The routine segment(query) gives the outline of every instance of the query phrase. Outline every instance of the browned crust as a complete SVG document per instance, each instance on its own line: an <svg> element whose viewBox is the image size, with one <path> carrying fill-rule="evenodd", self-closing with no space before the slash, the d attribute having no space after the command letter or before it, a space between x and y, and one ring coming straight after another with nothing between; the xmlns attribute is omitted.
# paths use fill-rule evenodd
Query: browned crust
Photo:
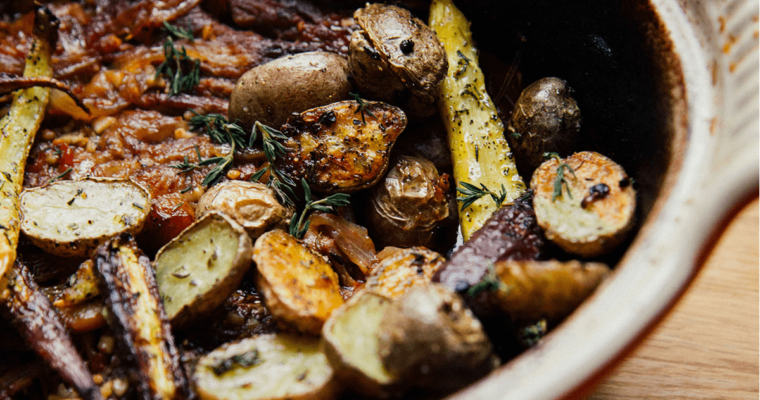
<svg viewBox="0 0 760 400"><path fill-rule="evenodd" d="M87 400L102 400L99 388L93 382L92 375L74 346L61 319L45 294L40 292L29 271L18 259L9 275L9 286L10 295L7 302L0 306L0 310L4 316L10 320L29 346L55 370L59 373L64 380L74 386L83 398Z"/></svg>
<svg viewBox="0 0 760 400"><path fill-rule="evenodd" d="M177 349L174 343L170 325L161 300L149 259L138 249L132 237L126 233L100 246L95 253L95 260L100 276L100 291L106 294L106 303L110 312L109 321L121 348L127 355L127 359L134 367L131 372L137 385L140 398L147 400L166 400L164 396L156 390L156 377L149 367L150 358L161 357L166 368L163 372L174 385L173 399L187 399L191 394L187 392L188 381L181 366ZM154 333L154 343L147 343L139 338L139 332L146 321L140 318L153 317L159 320L160 331ZM141 310L137 299L142 296L149 296L151 306L151 310ZM135 256L138 261L137 265L125 263L121 253L123 251ZM134 286L143 283L148 289L147 293L135 291ZM158 352L151 351L151 346L158 348ZM140 278L145 282L136 282Z"/></svg>
<svg viewBox="0 0 760 400"><path fill-rule="evenodd" d="M45 87L58 90L69 96L76 104L80 108L86 113L90 115L90 111L82 101L72 93L70 88L63 82L51 77L35 76L14 76L2 73L0 73L0 93L7 93L21 89L25 89L33 87Z"/></svg>

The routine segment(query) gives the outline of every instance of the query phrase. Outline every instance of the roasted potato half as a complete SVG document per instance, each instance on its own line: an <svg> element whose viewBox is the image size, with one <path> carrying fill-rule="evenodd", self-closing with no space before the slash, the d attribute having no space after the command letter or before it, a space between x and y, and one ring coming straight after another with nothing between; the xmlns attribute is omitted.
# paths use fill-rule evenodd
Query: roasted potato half
<svg viewBox="0 0 760 400"><path fill-rule="evenodd" d="M273 230L264 234L256 241L253 252L253 260L256 266L255 282L273 316L281 326L292 328L305 333L318 334L330 314L344 302L340 292L338 277L327 261L304 246L291 236L282 230Z"/></svg>
<svg viewBox="0 0 760 400"><path fill-rule="evenodd" d="M253 240L271 228L286 228L293 214L292 210L283 206L279 203L273 190L261 183L234 180L223 182L212 187L201 196L196 208L196 214L199 218L211 212L221 212L232 218L239 224L244 227Z"/></svg>
<svg viewBox="0 0 760 400"><path fill-rule="evenodd" d="M350 193L373 186L387 169L391 150L397 138L406 127L407 121L405 114L398 108L381 102L370 102L344 101L309 110L291 118L282 130L289 138L284 144L289 151L281 158L277 159L277 167L295 181L305 178L312 190L323 193Z"/></svg>
<svg viewBox="0 0 760 400"><path fill-rule="evenodd" d="M203 357L198 362L193 375L196 391L202 400L326 400L335 398L339 387L333 377L333 371L320 347L319 338L283 333L277 334L266 334L226 344Z"/></svg>
<svg viewBox="0 0 760 400"><path fill-rule="evenodd" d="M541 79L533 83L523 91L515 104L515 108L507 127L508 132L506 136L515 154L518 169L525 177L529 176L544 160L544 152L555 152L563 155L570 154L577 146L580 140L581 113L576 101L571 95L572 91L565 81L558 78L551 77Z"/></svg>
<svg viewBox="0 0 760 400"><path fill-rule="evenodd" d="M346 59L336 54L324 52L309 52L279 58L256 67L241 76L231 94L229 105L229 120L236 121L245 131L250 131L256 121L275 127L282 126L293 112L299 113L305 110L343 100L349 99L349 93L352 87L347 75L348 68Z"/></svg>
<svg viewBox="0 0 760 400"><path fill-rule="evenodd" d="M135 235L140 232L151 209L151 193L140 185L128 179L87 178L83 180L56 182L46 186L23 190L20 199L20 206L22 217L21 230L35 245L52 254L62 256L88 256L98 245L119 234L124 233Z"/></svg>
<svg viewBox="0 0 760 400"><path fill-rule="evenodd" d="M357 10L353 17L361 29L353 32L349 48L349 66L353 78L360 90L371 98L399 105L412 115L419 116L429 116L435 112L435 96L441 81L446 74L448 65L444 49L433 30L407 10L396 6L376 3Z"/></svg>
<svg viewBox="0 0 760 400"><path fill-rule="evenodd" d="M250 237L242 227L225 215L216 212L207 214L184 231L159 251L154 264L156 279L167 315L174 328L179 327L207 314L221 305L240 283L251 264L252 245Z"/></svg>
<svg viewBox="0 0 760 400"><path fill-rule="evenodd" d="M609 252L621 243L633 225L636 205L636 191L632 188L631 180L621 166L599 153L584 151L572 155L564 160L554 157L542 164L535 172L531 181L531 186L534 191L533 204L539 226L545 230L546 237L568 252L584 257L594 257Z"/></svg>
<svg viewBox="0 0 760 400"><path fill-rule="evenodd" d="M463 386L485 375L496 366L497 360L493 355L491 345L480 322L465 305L463 300L454 292L439 284L431 284L413 288L390 305L381 321L378 336L378 351L386 369L412 386L439 391L449 391Z"/></svg>
<svg viewBox="0 0 760 400"><path fill-rule="evenodd" d="M398 297L414 287L426 285L431 282L432 278L446 260L438 253L422 247L416 247L405 249L386 247L378 256L378 263L367 278L365 289L370 292L392 299Z"/></svg>
<svg viewBox="0 0 760 400"><path fill-rule="evenodd" d="M323 327L324 351L341 382L354 392L371 397L389 397L400 392L397 379L385 368L379 355L379 338L378 334L384 314L391 304L390 300L376 294L362 291L356 294L347 302L333 313Z"/></svg>
<svg viewBox="0 0 760 400"><path fill-rule="evenodd" d="M449 181L448 176L440 176L433 163L420 157L402 156L395 158L391 169L372 190L369 203L365 212L371 237L377 245L402 247L419 246L431 247L435 238L434 234L437 227L449 221L450 209Z"/></svg>

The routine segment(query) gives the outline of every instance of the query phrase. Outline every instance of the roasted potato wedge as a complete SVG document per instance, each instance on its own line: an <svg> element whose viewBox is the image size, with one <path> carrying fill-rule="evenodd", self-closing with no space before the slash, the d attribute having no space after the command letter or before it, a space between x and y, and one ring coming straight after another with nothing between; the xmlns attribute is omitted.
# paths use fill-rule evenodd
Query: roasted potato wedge
<svg viewBox="0 0 760 400"><path fill-rule="evenodd" d="M320 349L320 342L317 338L284 333L262 335L226 344L210 353L199 360L193 376L196 390L202 400L325 400L336 398L338 386L333 378L333 371L324 354Z"/></svg>
<svg viewBox="0 0 760 400"><path fill-rule="evenodd" d="M488 297L490 302L516 321L535 321L545 318L550 321L559 321L568 315L589 296L608 275L610 270L604 263L583 263L576 260L564 262L553 260L551 261L502 261L494 265L495 277L485 279L497 279L481 294Z"/></svg>
<svg viewBox="0 0 760 400"><path fill-rule="evenodd" d="M516 168L509 145L504 136L504 127L498 116L496 107L486 91L484 75L478 64L478 51L473 45L469 22L450 0L433 0L430 9L430 25L438 36L446 51L449 67L447 74L442 83L438 98L438 108L448 132L448 142L451 150L454 176L457 188L461 188L465 182L478 187L482 185L495 194L505 193L501 204L497 204L490 196L483 196L468 207L460 210L459 215L463 237L466 242L499 207L512 201L524 192L525 185Z"/></svg>
<svg viewBox="0 0 760 400"><path fill-rule="evenodd" d="M275 127L281 126L293 112L299 113L305 110L343 100L347 100L352 86L348 78L348 69L346 59L336 54L324 52L308 52L279 58L253 68L240 77L231 94L229 105L229 118L237 122L245 131L250 131L256 121Z"/></svg>
<svg viewBox="0 0 760 400"><path fill-rule="evenodd" d="M244 227L253 240L268 230L275 228L286 228L293 214L292 210L283 206L279 203L273 190L265 185L257 182L250 182L234 180L220 183L212 187L201 196L196 208L196 216L199 218L211 212L221 212L232 218L239 224Z"/></svg>
<svg viewBox="0 0 760 400"><path fill-rule="evenodd" d="M430 284L413 288L391 304L383 316L379 330L378 352L386 369L412 386L438 391L449 391L463 386L485 375L496 366L498 361L492 354L492 348L480 322L465 305L463 300L454 292L439 284Z"/></svg>
<svg viewBox="0 0 760 400"><path fill-rule="evenodd" d="M187 381L184 371L180 365L179 355L171 332L171 328L162 303L149 259L137 247L133 239L126 233L98 247L95 254L95 261L100 277L100 291L107 294L106 298L109 314L109 322L115 334L121 350L126 352L132 365L138 391L142 399L159 400L184 399L189 397Z"/></svg>
<svg viewBox="0 0 760 400"><path fill-rule="evenodd" d="M507 139L515 154L515 159L519 170L523 176L529 177L533 172L544 160L544 152L554 152L564 155L569 154L579 145L580 135L581 113L576 101L571 95L572 91L564 80L557 78L551 77L541 79L533 83L523 90L515 105L511 118L507 126Z"/></svg>
<svg viewBox="0 0 760 400"><path fill-rule="evenodd" d="M531 181L531 186L534 191L533 203L539 226L545 230L546 237L567 252L585 257L593 257L609 252L622 242L633 225L636 206L636 192L632 186L631 180L621 166L599 153L586 151L573 154L564 160L554 157L542 164L535 172Z"/></svg>
<svg viewBox="0 0 760 400"><path fill-rule="evenodd" d="M365 289L370 292L392 299L398 297L414 287L427 285L446 260L438 253L422 247L415 247L407 249L387 248L378 254L378 263L367 278Z"/></svg>
<svg viewBox="0 0 760 400"><path fill-rule="evenodd" d="M282 130L289 138L284 144L288 151L285 156L277 159L277 167L295 181L305 178L312 190L323 193L350 193L373 186L380 179L388 167L390 152L397 138L405 129L407 122L405 114L399 108L378 102L343 101L305 111L298 116L292 116Z"/></svg>
<svg viewBox="0 0 760 400"><path fill-rule="evenodd" d="M379 348L379 338L378 334L384 314L391 304L390 300L376 294L363 291L358 293L333 313L323 327L324 351L338 377L346 387L357 393L372 397L389 397L401 391L398 381L384 366L378 352Z"/></svg>
<svg viewBox="0 0 760 400"><path fill-rule="evenodd" d="M121 233L128 233L134 235L140 232L151 210L151 193L140 185L128 179L87 178L82 180L56 182L46 186L23 190L20 199L20 208L22 216L21 230L32 243L52 254L62 256L89 256L94 249L111 238Z"/></svg>
<svg viewBox="0 0 760 400"><path fill-rule="evenodd" d="M273 230L264 234L256 241L253 251L253 260L256 266L255 282L273 316L281 326L292 328L305 333L318 334L330 314L343 303L337 276L325 259L311 251L283 230Z"/></svg>
<svg viewBox="0 0 760 400"><path fill-rule="evenodd" d="M213 212L207 214L188 228L158 252L154 265L157 282L166 313L173 327L181 327L211 312L224 302L240 283L251 265L252 243L250 238L243 228L224 214Z"/></svg>

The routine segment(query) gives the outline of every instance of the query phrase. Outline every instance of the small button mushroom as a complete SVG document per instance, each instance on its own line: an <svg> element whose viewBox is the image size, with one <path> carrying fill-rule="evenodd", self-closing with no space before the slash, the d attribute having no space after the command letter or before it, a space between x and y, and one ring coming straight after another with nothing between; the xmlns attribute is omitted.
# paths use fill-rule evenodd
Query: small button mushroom
<svg viewBox="0 0 760 400"><path fill-rule="evenodd" d="M515 153L515 158L519 172L526 177L530 176L533 172L544 160L543 153L548 152L555 152L564 155L568 154L576 148L580 139L579 133L581 120L580 110L575 100L571 95L572 91L564 80L550 77L541 79L533 83L522 92L516 104L507 128L506 136L512 149Z"/></svg>
<svg viewBox="0 0 760 400"><path fill-rule="evenodd" d="M376 243L385 246L409 247L416 246L430 247L433 243L435 228L446 222L450 214L447 175L440 176L433 163L421 157L399 156L386 176L373 188L369 204L366 211L371 236Z"/></svg>
<svg viewBox="0 0 760 400"><path fill-rule="evenodd" d="M201 198L198 203L196 212L199 219L210 212L215 211L221 212L229 216L245 228L249 235L254 239L268 230L280 227L286 227L294 211L281 205L278 201L273 191L264 184L254 182L238 181L228 181L216 185L207 191Z"/></svg>
<svg viewBox="0 0 760 400"><path fill-rule="evenodd" d="M435 34L424 22L412 16L408 10L396 6L380 4L371 4L355 12L354 17L361 29L352 34L349 50L349 67L356 84L362 92L370 98L391 103L400 106L408 113L415 116L429 116L435 112L435 95L448 67L445 51Z"/></svg>
<svg viewBox="0 0 760 400"><path fill-rule="evenodd" d="M235 121L246 131L250 131L256 121L277 128L283 124L293 112L299 113L308 109L348 99L351 88L347 73L348 69L346 59L338 55L324 52L309 52L280 58L258 66L245 73L238 81L230 97L229 110L230 120Z"/></svg>

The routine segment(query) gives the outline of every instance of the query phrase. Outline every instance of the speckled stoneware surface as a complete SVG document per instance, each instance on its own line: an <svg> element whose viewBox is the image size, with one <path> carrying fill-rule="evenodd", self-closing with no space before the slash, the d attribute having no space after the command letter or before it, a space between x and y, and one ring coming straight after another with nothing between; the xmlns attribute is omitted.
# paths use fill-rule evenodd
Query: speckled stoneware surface
<svg viewBox="0 0 760 400"><path fill-rule="evenodd" d="M758 0L652 0L652 5L665 27L678 68L673 74L682 77L683 82L672 95L678 100L674 108L675 137L673 155L664 186L659 198L633 243L609 280L567 320L544 339L539 346L523 354L482 380L452 396L457 399L534 399L573 398L587 394L604 374L641 340L672 306L691 281L700 264L700 258L714 235L718 235L722 223L740 203L758 193Z"/></svg>

